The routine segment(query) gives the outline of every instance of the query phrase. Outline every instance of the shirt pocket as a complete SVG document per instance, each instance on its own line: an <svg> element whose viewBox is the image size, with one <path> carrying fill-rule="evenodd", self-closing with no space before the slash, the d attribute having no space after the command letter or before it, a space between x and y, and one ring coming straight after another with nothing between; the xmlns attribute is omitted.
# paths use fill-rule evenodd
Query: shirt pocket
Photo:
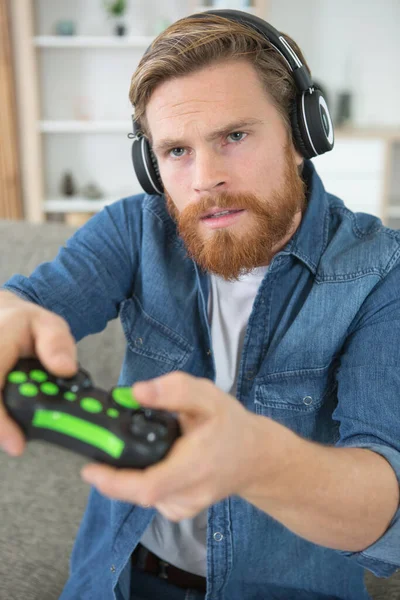
<svg viewBox="0 0 400 600"><path fill-rule="evenodd" d="M339 438L339 422L332 420L332 414L337 405L336 382L329 369L310 369L302 371L277 373L264 376L255 384L254 399L254 409L257 414L269 417L303 436L324 443L335 443Z"/></svg>
<svg viewBox="0 0 400 600"><path fill-rule="evenodd" d="M120 316L122 326L134 364L135 372L140 374L141 379L152 377L175 370L181 369L193 351L193 346L178 333L149 314L145 311L137 297L133 297L121 303Z"/></svg>

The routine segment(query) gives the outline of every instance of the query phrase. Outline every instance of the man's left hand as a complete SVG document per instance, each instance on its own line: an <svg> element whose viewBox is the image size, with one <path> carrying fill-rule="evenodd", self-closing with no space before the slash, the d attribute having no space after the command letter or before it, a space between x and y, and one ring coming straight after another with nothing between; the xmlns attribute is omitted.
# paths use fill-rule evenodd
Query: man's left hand
<svg viewBox="0 0 400 600"><path fill-rule="evenodd" d="M182 372L174 372L155 379L133 385L134 395L142 406L177 412L183 435L177 439L166 457L158 463L143 470L133 469L120 469L104 465L92 464L85 466L81 473L84 480L92 484L104 495L127 502L154 507L168 519L175 522L193 517L207 507L232 494L239 495L252 480L252 466L257 459L257 432L260 418L244 408L237 399L221 391L210 380L194 377Z"/></svg>

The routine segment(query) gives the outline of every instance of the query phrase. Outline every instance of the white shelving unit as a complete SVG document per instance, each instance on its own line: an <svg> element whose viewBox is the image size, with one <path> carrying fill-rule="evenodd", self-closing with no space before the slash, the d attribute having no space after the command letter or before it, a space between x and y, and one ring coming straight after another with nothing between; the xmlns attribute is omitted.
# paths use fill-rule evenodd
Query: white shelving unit
<svg viewBox="0 0 400 600"><path fill-rule="evenodd" d="M112 133L126 132L131 126L131 121L109 121L61 120L53 121L39 121L38 124L39 131L42 133Z"/></svg>
<svg viewBox="0 0 400 600"><path fill-rule="evenodd" d="M102 10L98 0L77 0L68 7L64 0L12 0L11 6L19 122L24 203L26 220L42 222L48 214L66 214L66 220L83 220L104 206L124 196L142 191L136 179L131 162L130 151L131 143L126 137L132 129L130 105L121 103L120 98L127 98L130 78L141 56L154 38L147 30L141 34L118 37L107 31L99 16ZM236 3L227 1L224 6L221 1L200 3L196 0L173 0L152 6L151 1L140 7L140 14L130 13L131 22L141 21L143 30L145 22L154 23L160 12L173 21L180 17L212 8L237 8ZM78 195L66 198L60 196L60 180L65 171L71 171L79 180L78 188L91 181L99 184L105 195L101 200L92 200ZM63 18L73 18L82 30L71 36L53 35L51 30L55 21ZM245 10L266 18L268 0L254 0L243 3ZM118 107L114 111L112 99L102 105L97 99L108 97L119 84L120 94L114 94L114 100ZM100 72L110 77L109 86L100 80ZM128 65L124 74L121 65ZM80 101L84 106L75 107Z"/></svg>
<svg viewBox="0 0 400 600"><path fill-rule="evenodd" d="M37 48L114 48L142 48L144 49L150 45L154 38L151 36L126 36L119 38L115 38L104 36L52 36L35 36L33 39L34 46Z"/></svg>

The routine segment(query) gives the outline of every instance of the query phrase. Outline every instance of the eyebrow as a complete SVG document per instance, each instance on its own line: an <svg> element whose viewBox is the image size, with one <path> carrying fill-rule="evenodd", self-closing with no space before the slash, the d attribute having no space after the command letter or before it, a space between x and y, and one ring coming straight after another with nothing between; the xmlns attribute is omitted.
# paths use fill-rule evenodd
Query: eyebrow
<svg viewBox="0 0 400 600"><path fill-rule="evenodd" d="M213 141L218 138L238 130L265 122L263 120L255 118L250 118L248 119L241 119L241 120L232 122L222 127L207 134L206 139L207 142ZM172 138L166 138L154 144L153 149L154 152L159 153L171 148L178 148L184 146L184 142L182 139Z"/></svg>

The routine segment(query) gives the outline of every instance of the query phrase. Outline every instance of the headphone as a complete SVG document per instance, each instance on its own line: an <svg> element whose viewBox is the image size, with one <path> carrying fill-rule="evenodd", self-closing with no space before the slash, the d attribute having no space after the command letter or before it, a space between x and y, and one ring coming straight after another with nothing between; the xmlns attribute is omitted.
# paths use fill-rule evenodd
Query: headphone
<svg viewBox="0 0 400 600"><path fill-rule="evenodd" d="M210 10L200 14L191 15L194 17L202 17L207 14L216 15L247 25L257 31L278 51L285 60L291 72L297 88L297 94L290 111L290 116L293 140L298 151L304 158L309 159L332 150L334 143L334 131L332 121L326 101L320 89L314 85L308 71L282 34L269 24L257 16L237 10ZM132 141L132 156L133 166L138 180L145 192L151 195L163 195L163 186L160 176L157 160L146 137L141 132L139 124L132 114L133 132L127 135Z"/></svg>

